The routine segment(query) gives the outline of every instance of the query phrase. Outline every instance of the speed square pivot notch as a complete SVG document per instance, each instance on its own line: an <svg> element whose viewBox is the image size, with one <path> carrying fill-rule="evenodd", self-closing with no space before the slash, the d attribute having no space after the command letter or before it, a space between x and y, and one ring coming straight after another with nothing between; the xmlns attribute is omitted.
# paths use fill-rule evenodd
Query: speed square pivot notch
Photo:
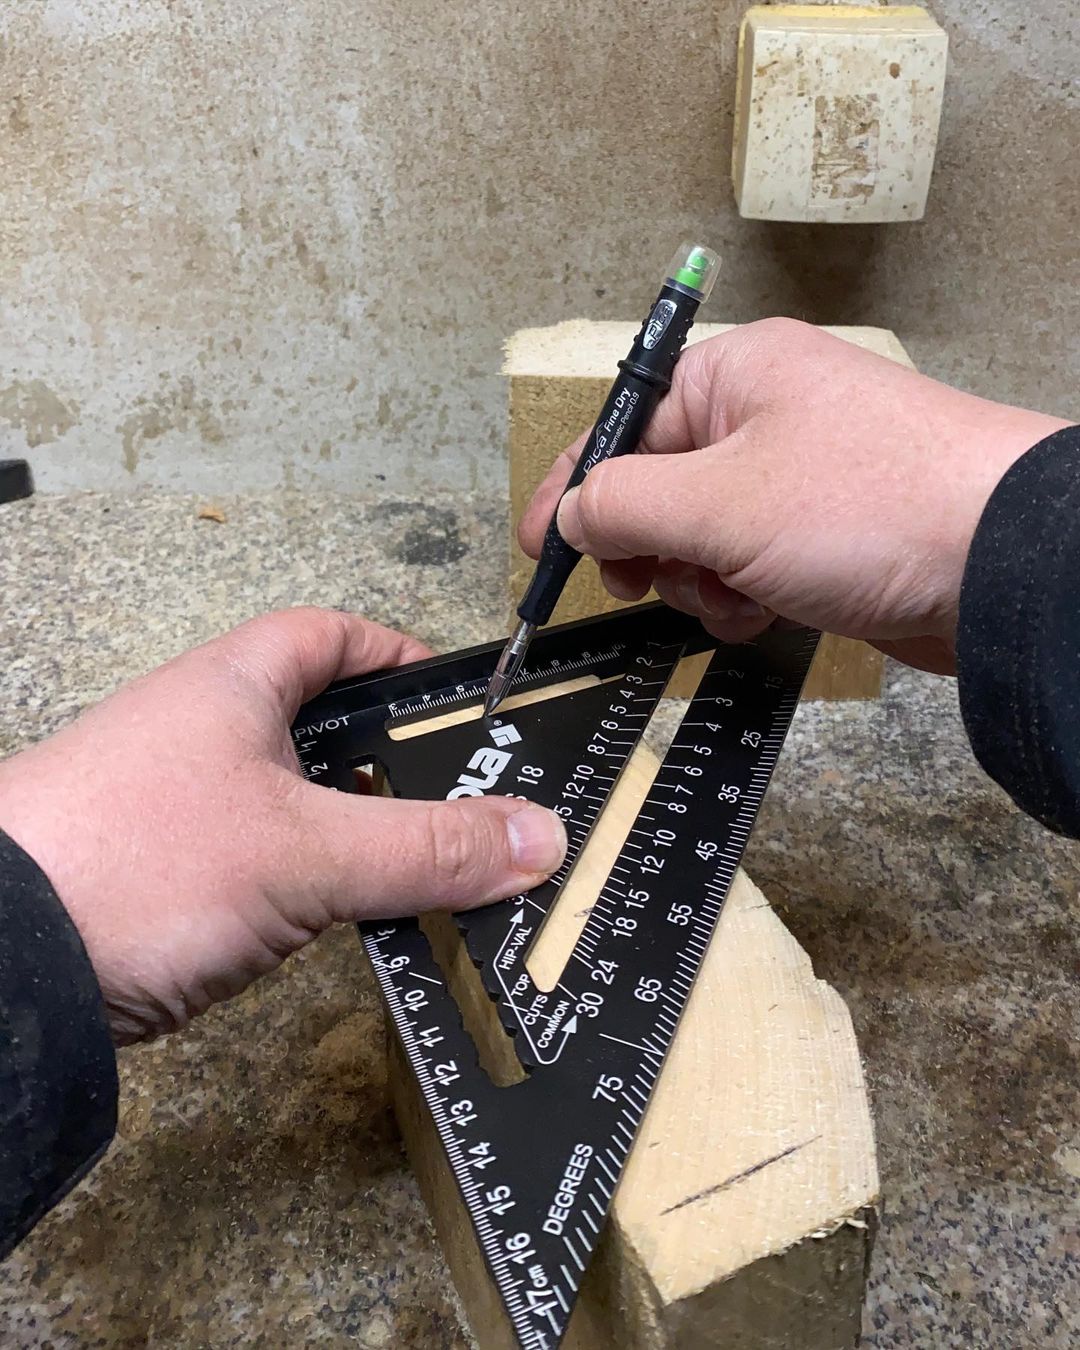
<svg viewBox="0 0 1080 1350"><path fill-rule="evenodd" d="M818 636L805 630L770 632L742 647L718 645L695 621L657 604L541 632L501 714L484 722L476 709L502 646L495 644L339 684L301 710L293 735L306 776L330 787L353 791L356 769L372 765L401 797L436 799L494 792L524 796L558 811L568 828L569 856L553 878L527 895L453 917L365 924L362 935L393 1024L399 1118L480 1344L550 1350L559 1345L708 1345L700 1339L640 1339L630 1325L659 1324L644 1283L618 1292L618 1306L578 1291L605 1278L600 1268L622 1259L609 1235L590 1271L615 1192L700 969L716 957L709 945L794 710ZM747 1182L773 1165L787 1188L803 1166L851 1173L841 1205L857 1224L844 1232L843 1332L860 1299L867 1230L861 1214L877 1188L865 1101L850 1024L819 1019L822 1073L841 1067L845 1118L864 1125L842 1141L819 1121L801 1138L783 1136L771 1157L751 1156ZM650 768L642 736L680 660L691 655L704 671L662 761ZM679 1181L662 1222L672 1234L688 1221L700 1232L728 1202L723 1184L699 1194L712 1164ZM579 875L603 860L568 949L548 943ZM780 926L745 878L740 878L732 950L746 952L746 936L762 923ZM750 982L773 995L774 1007L824 1000L811 976L790 990L779 970L763 969ZM652 1172L680 1178L681 1140L653 1140ZM815 1063L813 1035L797 1047L803 1082ZM715 1020L708 1039L718 1045L737 1031ZM815 1256L803 1261L802 1281L816 1283ZM774 1121L787 1089L779 1089L766 1106ZM839 1247L823 1239L821 1249L835 1265ZM762 1061L777 1069L759 1027ZM769 1315L781 1315L789 1295L778 1294ZM630 794L634 804L619 817L618 794ZM805 1237L805 1213L793 1225ZM737 1100L741 1084L723 1086Z"/></svg>

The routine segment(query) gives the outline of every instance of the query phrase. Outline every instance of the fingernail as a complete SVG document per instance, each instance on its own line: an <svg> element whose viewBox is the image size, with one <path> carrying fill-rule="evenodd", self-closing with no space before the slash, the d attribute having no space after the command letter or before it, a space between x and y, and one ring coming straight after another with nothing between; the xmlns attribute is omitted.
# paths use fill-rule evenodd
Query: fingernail
<svg viewBox="0 0 1080 1350"><path fill-rule="evenodd" d="M758 621L767 614L767 610L762 606L748 597L737 595L707 602L703 606L706 615L710 620L721 623Z"/></svg>
<svg viewBox="0 0 1080 1350"><path fill-rule="evenodd" d="M696 576L685 576L678 581L675 587L675 595L676 607L690 614L696 614L701 607L701 596L700 587Z"/></svg>
<svg viewBox="0 0 1080 1350"><path fill-rule="evenodd" d="M567 839L565 828L559 816L544 807L527 805L507 818L506 827L512 861L517 870L527 873L551 873L558 867L566 853Z"/></svg>
<svg viewBox="0 0 1080 1350"><path fill-rule="evenodd" d="M563 496L559 504L556 519L558 529L564 540L574 548L580 551L583 541L578 509L579 488L574 488Z"/></svg>

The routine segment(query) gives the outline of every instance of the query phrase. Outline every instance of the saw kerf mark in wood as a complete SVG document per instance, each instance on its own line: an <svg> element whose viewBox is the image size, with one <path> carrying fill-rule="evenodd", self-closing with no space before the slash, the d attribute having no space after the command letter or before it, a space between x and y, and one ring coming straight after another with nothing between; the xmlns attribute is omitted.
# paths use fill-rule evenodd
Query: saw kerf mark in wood
<svg viewBox="0 0 1080 1350"><path fill-rule="evenodd" d="M661 1211L661 1216L672 1213L730 1188L738 1184L775 1163L788 1157L817 1141L821 1136L818 1134L803 1142L791 1145L785 1149L763 1160L715 1185L705 1189Z"/></svg>

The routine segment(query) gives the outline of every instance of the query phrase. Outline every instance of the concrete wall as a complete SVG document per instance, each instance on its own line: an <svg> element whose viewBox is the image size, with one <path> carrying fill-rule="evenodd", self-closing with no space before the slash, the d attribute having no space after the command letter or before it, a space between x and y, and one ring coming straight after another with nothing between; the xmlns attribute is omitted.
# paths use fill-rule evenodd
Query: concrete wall
<svg viewBox="0 0 1080 1350"><path fill-rule="evenodd" d="M984 393L1080 416L1078 381L1080 174L1080 30L1068 0L936 0L952 41L951 72L928 220L924 224L842 228L752 224L736 217L728 177L738 5L728 0L534 0L527 4L464 0L9 0L0 14L0 96L5 100L0 185L0 454L30 455L42 489L162 484L207 491L280 485L405 489L467 486L503 473L504 391L498 373L501 339L514 328L572 317L636 318L675 242L693 234L723 251L727 266L708 317L739 322L779 311L818 321L892 326L924 369Z"/></svg>

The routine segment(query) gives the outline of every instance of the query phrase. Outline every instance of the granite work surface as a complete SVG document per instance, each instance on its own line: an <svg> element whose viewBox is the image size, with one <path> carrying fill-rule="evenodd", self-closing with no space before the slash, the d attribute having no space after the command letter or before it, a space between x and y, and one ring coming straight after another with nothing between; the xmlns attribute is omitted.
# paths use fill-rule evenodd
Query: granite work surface
<svg viewBox="0 0 1080 1350"><path fill-rule="evenodd" d="M964 738L952 683L891 667L881 703L802 707L746 859L749 871L852 1012L871 1087L885 1200L864 1323L866 1347L1065 1346L1080 1344L1080 1089L1077 1072L1080 960L1076 921L1080 850L1025 819L975 765ZM389 1113L377 996L353 932L331 932L240 998L163 1043L123 1052L120 1136L96 1172L0 1267L0 1344L30 1347L354 1346L452 1350L471 1344ZM499 636L505 622L503 505L485 497L379 501L287 493L219 500L225 523L199 518L196 498L143 494L36 499L0 508L0 755L56 728L121 681L259 611L296 602L347 606L413 631L441 650Z"/></svg>

